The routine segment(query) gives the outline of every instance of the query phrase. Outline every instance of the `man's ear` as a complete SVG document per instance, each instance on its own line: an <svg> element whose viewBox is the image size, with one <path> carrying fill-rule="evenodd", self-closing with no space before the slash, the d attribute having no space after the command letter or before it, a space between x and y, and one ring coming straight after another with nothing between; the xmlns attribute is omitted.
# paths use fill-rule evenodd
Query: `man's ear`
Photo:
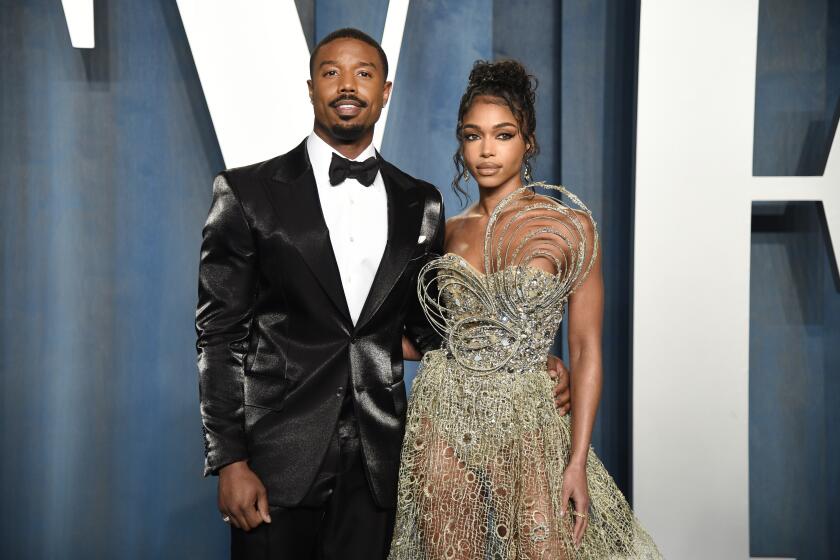
<svg viewBox="0 0 840 560"><path fill-rule="evenodd" d="M383 92L383 107L387 105L392 89L393 83L387 80L384 85Z"/></svg>
<svg viewBox="0 0 840 560"><path fill-rule="evenodd" d="M311 79L309 79L308 81L307 79L308 92L311 105L312 104L314 104L314 96L313 83Z"/></svg>

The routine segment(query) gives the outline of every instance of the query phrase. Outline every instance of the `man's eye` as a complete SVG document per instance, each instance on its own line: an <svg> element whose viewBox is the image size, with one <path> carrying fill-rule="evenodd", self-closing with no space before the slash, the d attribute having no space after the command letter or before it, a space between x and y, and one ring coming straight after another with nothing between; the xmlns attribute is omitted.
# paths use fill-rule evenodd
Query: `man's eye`
<svg viewBox="0 0 840 560"><path fill-rule="evenodd" d="M365 77L370 77L371 75L369 72L365 71L360 71L359 74L360 76Z"/></svg>
<svg viewBox="0 0 840 560"><path fill-rule="evenodd" d="M337 71L335 70L329 70L324 73L325 78L327 76L332 76L337 75Z"/></svg>

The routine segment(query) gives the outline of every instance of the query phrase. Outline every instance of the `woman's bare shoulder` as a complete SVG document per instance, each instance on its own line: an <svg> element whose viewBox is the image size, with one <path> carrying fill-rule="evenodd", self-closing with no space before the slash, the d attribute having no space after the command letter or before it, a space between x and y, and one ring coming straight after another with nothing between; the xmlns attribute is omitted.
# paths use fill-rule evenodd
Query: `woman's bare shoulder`
<svg viewBox="0 0 840 560"><path fill-rule="evenodd" d="M469 236L470 228L476 222L475 205L471 205L458 214L447 219L445 235L447 248L455 240L459 240L465 235Z"/></svg>
<svg viewBox="0 0 840 560"><path fill-rule="evenodd" d="M471 205L458 214L447 219L446 224L447 236L451 230L451 232L459 231L465 227L467 227L476 220L475 209L475 205Z"/></svg>

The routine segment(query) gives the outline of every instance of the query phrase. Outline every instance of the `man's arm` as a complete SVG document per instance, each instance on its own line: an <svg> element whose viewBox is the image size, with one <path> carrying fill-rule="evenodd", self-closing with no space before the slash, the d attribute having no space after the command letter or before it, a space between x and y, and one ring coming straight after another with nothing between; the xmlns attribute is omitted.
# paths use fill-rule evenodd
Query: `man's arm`
<svg viewBox="0 0 840 560"><path fill-rule="evenodd" d="M255 280L255 253L252 236L239 201L224 176L220 175L214 180L212 205L204 228L199 271L199 283L196 322L200 401L205 443L205 464L204 475L217 474L222 467L248 458L244 430L244 397L243 388L244 366L254 302Z"/></svg>
<svg viewBox="0 0 840 560"><path fill-rule="evenodd" d="M205 475L219 474L218 506L221 513L232 525L247 531L263 522L270 523L266 489L255 473L247 466L248 453L244 429L244 367L251 327L255 297L256 263L253 239L242 208L233 190L223 175L219 175L213 183L213 202L204 228L199 271L199 293L196 320L200 401L205 443Z"/></svg>
<svg viewBox="0 0 840 560"><path fill-rule="evenodd" d="M409 296L410 300L406 319L403 343L404 359L418 359L427 352L440 347L441 340L440 336L431 326L420 304L416 289L419 278L414 278ZM442 255L444 251L445 227L445 216L443 203L441 199L437 226L427 253L430 258ZM413 348L414 352L410 352Z"/></svg>
<svg viewBox="0 0 840 560"><path fill-rule="evenodd" d="M554 392L555 405L558 411L561 415L565 415L569 412L571 403L570 382L570 377L569 372L564 363L560 358L550 354L548 357L547 368L549 376L555 381Z"/></svg>

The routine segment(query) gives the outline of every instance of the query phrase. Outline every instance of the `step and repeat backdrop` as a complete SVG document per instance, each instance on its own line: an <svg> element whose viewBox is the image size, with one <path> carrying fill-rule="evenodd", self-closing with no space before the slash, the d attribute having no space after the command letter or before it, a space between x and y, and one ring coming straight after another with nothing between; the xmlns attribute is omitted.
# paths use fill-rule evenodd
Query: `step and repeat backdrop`
<svg viewBox="0 0 840 560"><path fill-rule="evenodd" d="M217 0L0 0L0 369L0 484L0 555L4 558L227 558L229 534L216 509L215 479L201 479L203 456L193 329L200 233L210 202L212 178L219 170L279 155L299 143L313 125L306 85L310 48L336 27L356 26L382 42L391 62L392 97L374 140L386 159L443 191L448 216L463 208L451 188L457 104L475 59L517 58L539 79L536 178L562 183L586 201L601 226L605 278L604 391L592 443L668 559L746 559L751 557L822 559L840 557L840 184L840 2L833 0L632 0L369 0L227 1Z"/></svg>

